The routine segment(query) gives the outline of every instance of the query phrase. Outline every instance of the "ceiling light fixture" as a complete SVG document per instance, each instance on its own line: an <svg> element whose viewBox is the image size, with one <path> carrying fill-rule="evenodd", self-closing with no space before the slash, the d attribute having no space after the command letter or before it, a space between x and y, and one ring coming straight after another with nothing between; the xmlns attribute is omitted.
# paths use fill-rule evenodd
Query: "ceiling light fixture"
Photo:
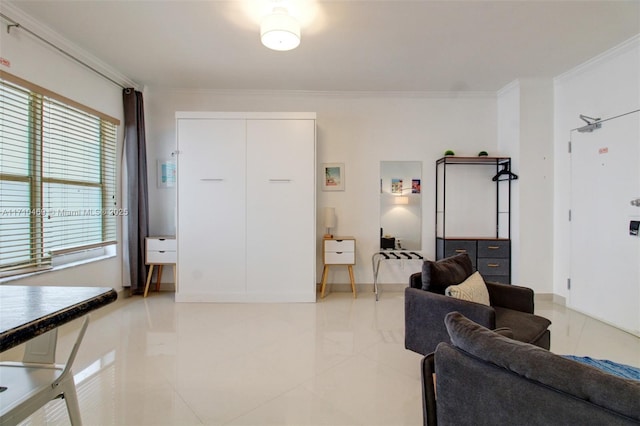
<svg viewBox="0 0 640 426"><path fill-rule="evenodd" d="M291 50L297 47L300 43L300 25L296 19L289 14L286 8L282 7L274 7L273 12L265 17L261 24L261 40L264 46L274 50L283 51Z"/></svg>

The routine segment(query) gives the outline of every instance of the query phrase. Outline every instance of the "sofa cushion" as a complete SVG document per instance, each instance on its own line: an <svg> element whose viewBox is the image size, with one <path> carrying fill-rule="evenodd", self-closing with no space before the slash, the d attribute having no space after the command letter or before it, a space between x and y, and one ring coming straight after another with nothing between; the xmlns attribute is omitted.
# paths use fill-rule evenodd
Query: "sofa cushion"
<svg viewBox="0 0 640 426"><path fill-rule="evenodd" d="M511 329L513 334L514 339L522 342L531 343L536 342L547 330L551 323L548 319L536 315L510 309L497 306L494 306L496 322L496 328L500 328L505 327Z"/></svg>
<svg viewBox="0 0 640 426"><path fill-rule="evenodd" d="M427 260L423 263L422 270L422 289L428 291L445 295L446 287L459 284L466 280L473 272L473 267L470 259L468 255L463 253L458 255L436 261L431 261Z"/></svg>
<svg viewBox="0 0 640 426"><path fill-rule="evenodd" d="M448 296L463 300L479 303L490 306L490 300L488 291L484 281L480 273L476 271L473 274L460 284L447 287L444 293Z"/></svg>
<svg viewBox="0 0 640 426"><path fill-rule="evenodd" d="M530 344L507 338L473 322L457 312L450 312L445 318L445 324L453 345L474 356L524 377L586 401L626 415L636 420L640 420L640 407L637 402L640 398L640 382L611 375L590 366L584 365Z"/></svg>

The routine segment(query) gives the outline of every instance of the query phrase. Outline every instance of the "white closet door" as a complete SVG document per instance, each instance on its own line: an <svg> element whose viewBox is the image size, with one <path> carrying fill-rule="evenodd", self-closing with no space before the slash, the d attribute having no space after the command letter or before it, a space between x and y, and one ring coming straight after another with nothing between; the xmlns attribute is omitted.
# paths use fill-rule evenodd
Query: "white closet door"
<svg viewBox="0 0 640 426"><path fill-rule="evenodd" d="M245 165L246 145L245 120L199 119L179 119L177 127L178 137L178 225L177 229L178 251L178 272L177 301L196 301L201 300L212 301L211 294L244 294L246 290L245 259Z"/></svg>
<svg viewBox="0 0 640 426"><path fill-rule="evenodd" d="M315 301L315 120L248 120L247 128L247 290L262 300L285 301Z"/></svg>

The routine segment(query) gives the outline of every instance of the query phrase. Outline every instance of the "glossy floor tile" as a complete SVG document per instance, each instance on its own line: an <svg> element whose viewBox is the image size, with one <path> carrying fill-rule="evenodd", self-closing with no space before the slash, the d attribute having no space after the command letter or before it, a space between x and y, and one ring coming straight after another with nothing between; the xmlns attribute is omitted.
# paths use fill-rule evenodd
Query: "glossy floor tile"
<svg viewBox="0 0 640 426"><path fill-rule="evenodd" d="M372 293L360 293L355 300L350 293L333 293L314 304L175 304L172 293L153 293L146 299L139 297L122 299L94 314L74 367L82 415L85 425L391 425L422 425L422 411L419 364L421 356L404 349L404 293L385 291L377 303ZM541 301L536 305L537 313L552 319L552 352L613 360L640 367L640 339L552 302ZM69 425L63 401L53 401L26 420L23 425ZM59 362L63 362L79 325L77 321L64 327L59 344ZM18 349L1 354L3 359L21 357Z"/></svg>

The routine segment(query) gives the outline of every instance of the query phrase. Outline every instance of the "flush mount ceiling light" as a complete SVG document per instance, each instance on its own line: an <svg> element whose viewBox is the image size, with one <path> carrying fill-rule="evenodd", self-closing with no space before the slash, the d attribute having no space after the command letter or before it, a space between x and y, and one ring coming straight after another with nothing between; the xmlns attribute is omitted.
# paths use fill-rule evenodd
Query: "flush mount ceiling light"
<svg viewBox="0 0 640 426"><path fill-rule="evenodd" d="M297 47L300 43L300 25L296 19L292 17L284 7L274 7L272 14L266 16L261 23L261 40L264 46L274 50L283 51L291 50Z"/></svg>

